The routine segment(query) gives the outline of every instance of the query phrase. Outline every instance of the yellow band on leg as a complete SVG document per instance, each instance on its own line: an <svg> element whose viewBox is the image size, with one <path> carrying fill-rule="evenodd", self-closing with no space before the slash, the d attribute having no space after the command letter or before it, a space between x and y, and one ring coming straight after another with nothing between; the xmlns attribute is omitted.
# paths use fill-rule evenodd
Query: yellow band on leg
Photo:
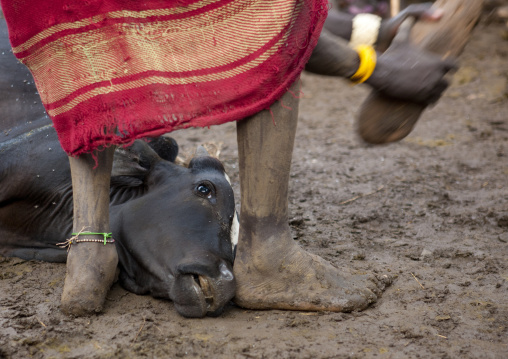
<svg viewBox="0 0 508 359"><path fill-rule="evenodd" d="M375 51L373 47L368 45L360 45L355 48L360 58L360 64L355 74L350 77L350 79L353 83L357 84L365 82L372 74L376 66L377 56Z"/></svg>

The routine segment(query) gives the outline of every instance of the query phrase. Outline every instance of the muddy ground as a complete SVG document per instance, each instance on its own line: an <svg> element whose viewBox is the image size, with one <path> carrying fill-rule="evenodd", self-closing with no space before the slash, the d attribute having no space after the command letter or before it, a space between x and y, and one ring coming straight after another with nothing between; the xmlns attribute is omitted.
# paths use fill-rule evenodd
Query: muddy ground
<svg viewBox="0 0 508 359"><path fill-rule="evenodd" d="M86 318L68 318L58 311L66 265L0 258L0 358L164 358L183 357L252 358L508 358L508 113L507 92L508 70L508 43L504 24L484 22L476 28L474 36L461 59L462 68L454 77L454 83L436 107L426 112L411 135L400 143L381 147L366 146L355 136L354 114L368 91L366 87L352 87L342 80L304 74L299 128L294 156L290 196L291 222L295 240L310 251L319 254L338 266L346 266L358 271L389 272L398 277L377 304L361 313L317 313L245 310L231 304L219 318L184 319L176 313L171 302L135 295L115 285L108 296L104 313ZM185 152L191 152L197 143L210 142L221 145L220 156L232 178L237 196L239 191L235 126L230 124L208 130L190 130L173 133Z"/></svg>

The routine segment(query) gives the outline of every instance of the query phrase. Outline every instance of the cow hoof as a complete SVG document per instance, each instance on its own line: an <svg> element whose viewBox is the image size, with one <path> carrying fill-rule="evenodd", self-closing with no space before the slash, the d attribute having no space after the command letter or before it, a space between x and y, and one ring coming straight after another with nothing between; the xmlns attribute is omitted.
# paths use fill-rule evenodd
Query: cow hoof
<svg viewBox="0 0 508 359"><path fill-rule="evenodd" d="M364 102L360 108L357 120L357 131L363 141L367 143L376 145L381 144L386 144L400 141L410 134L426 107L426 105L388 98L376 92L372 92Z"/></svg>
<svg viewBox="0 0 508 359"><path fill-rule="evenodd" d="M376 302L386 287L391 284L392 279L385 275L379 276L355 273L339 270L321 258L305 251L292 241L284 240L278 242L274 240L268 240L269 245L264 250L261 245L248 252L240 253L236 260L234 268L237 281L237 291L234 301L239 306L252 309L280 309L291 310L347 312L364 310L371 304ZM286 243L278 249L277 243ZM244 243L249 241L240 241Z"/></svg>
<svg viewBox="0 0 508 359"><path fill-rule="evenodd" d="M108 291L115 279L116 275L116 269L118 262L118 258L115 245L109 244L106 245L97 243L80 243L72 245L67 258L67 272L63 291L61 299L61 311L68 315L81 316L101 312Z"/></svg>
<svg viewBox="0 0 508 359"><path fill-rule="evenodd" d="M481 1L471 0L439 0L434 3L434 8L440 8L443 12L443 16L439 21L431 22L419 21L411 31L411 39L414 45L424 50L440 55L443 59L459 55L470 38L472 31L481 15L483 6ZM411 132L417 121L426 108L427 105L403 101L380 95L377 91L372 91L362 104L358 116L358 132L362 139L368 143L375 144L383 144L398 141L404 138Z"/></svg>

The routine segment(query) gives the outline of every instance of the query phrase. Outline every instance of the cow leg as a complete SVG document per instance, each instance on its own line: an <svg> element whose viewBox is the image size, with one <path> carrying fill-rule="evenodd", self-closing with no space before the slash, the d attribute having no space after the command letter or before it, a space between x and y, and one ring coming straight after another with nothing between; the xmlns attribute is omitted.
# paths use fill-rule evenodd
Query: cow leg
<svg viewBox="0 0 508 359"><path fill-rule="evenodd" d="M234 267L237 284L236 303L243 307L254 309L326 310L335 311L348 311L365 309L370 303L375 302L389 280L385 275L379 278L369 275L354 275L345 270L339 270L324 260L303 250L292 238L288 222L288 184L298 113L298 100L289 92L284 95L280 101L271 106L270 111L264 111L237 124L237 137L239 150L241 195L240 235ZM298 93L298 81L292 88L292 93Z"/></svg>
<svg viewBox="0 0 508 359"><path fill-rule="evenodd" d="M67 272L61 302L61 309L65 314L82 315L101 311L107 292L114 281L118 258L115 245L99 243L82 242L72 244L67 258ZM114 150L114 146L95 153L97 164L91 154L85 154L78 157L69 157L72 179L74 207L73 233L82 231L106 233L110 231L109 222L109 204L110 180ZM96 236L91 238L101 239Z"/></svg>

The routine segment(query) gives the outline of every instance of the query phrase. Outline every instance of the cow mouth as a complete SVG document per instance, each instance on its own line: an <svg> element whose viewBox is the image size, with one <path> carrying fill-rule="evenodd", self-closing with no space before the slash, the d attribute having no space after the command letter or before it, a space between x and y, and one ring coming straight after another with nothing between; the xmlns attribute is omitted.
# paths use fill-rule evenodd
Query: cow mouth
<svg viewBox="0 0 508 359"><path fill-rule="evenodd" d="M216 316L222 313L223 308L233 297L235 293L236 284L231 270L225 266L222 266L218 277L210 277L198 274L188 274L180 276L172 299L178 312L185 317L202 317L206 315L212 316Z"/></svg>
<svg viewBox="0 0 508 359"><path fill-rule="evenodd" d="M212 317L219 316L223 312L224 304L222 303L216 303L213 290L213 286L212 281L208 278L203 276L197 275L193 275L194 280L200 288L204 298L206 305L207 310L206 315Z"/></svg>
<svg viewBox="0 0 508 359"><path fill-rule="evenodd" d="M213 305L214 299L212 288L212 286L209 279L203 276L197 275L193 275L194 280L199 287L200 287L207 305L210 307Z"/></svg>

